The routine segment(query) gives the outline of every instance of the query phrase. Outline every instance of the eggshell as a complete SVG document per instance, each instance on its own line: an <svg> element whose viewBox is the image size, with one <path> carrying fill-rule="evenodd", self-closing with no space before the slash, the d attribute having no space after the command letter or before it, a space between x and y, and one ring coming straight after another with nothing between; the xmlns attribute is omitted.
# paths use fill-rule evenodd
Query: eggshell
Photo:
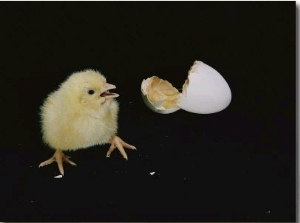
<svg viewBox="0 0 300 223"><path fill-rule="evenodd" d="M180 108L186 111L201 114L208 114L218 112L226 108L230 104L232 96L229 86L220 73L208 65L200 61L195 61L188 74L188 78L185 82L182 89L183 89L182 94L168 82L157 77L153 76L144 80L143 81L141 86L142 96L145 103L152 111L162 114L167 114L172 113L180 109Z"/></svg>
<svg viewBox="0 0 300 223"><path fill-rule="evenodd" d="M58 176L54 176L54 178L62 178L64 176L62 175L56 175Z"/></svg>
<svg viewBox="0 0 300 223"><path fill-rule="evenodd" d="M195 61L189 72L188 79L183 87L182 95L180 99L179 106L184 110L190 112L204 114L208 114L218 112L226 108L230 104L232 96L231 91L225 79L221 75L220 73L208 65L200 61Z"/></svg>
<svg viewBox="0 0 300 223"><path fill-rule="evenodd" d="M142 82L141 89L142 93L142 97L146 105L153 111L162 114L167 114L172 113L180 109L180 108L177 103L178 100L174 103L172 108L169 102L167 108L165 107L164 106L166 99L168 96L164 94L163 90L164 91L169 92L169 90L173 90L173 92L171 96L170 96L172 100L174 97L173 93L176 91L179 97L178 98L179 100L180 95L179 91L173 87L170 83L164 80L160 79L159 80L163 81L168 83L169 84L163 86L164 88L159 92L155 91L154 93L158 93L160 95L149 95L154 92L149 92L149 87L153 89L152 90L156 88L156 85L153 86L154 82L158 79L156 76L151 76L153 77L148 78ZM170 100L166 100L169 101L170 103Z"/></svg>
<svg viewBox="0 0 300 223"><path fill-rule="evenodd" d="M157 106L157 107L152 104L147 97L147 95L143 94L142 95L143 99L146 105L153 111L157 113L164 114L168 114L178 111L176 110L180 110L180 108L172 108L168 109L162 108L159 106Z"/></svg>

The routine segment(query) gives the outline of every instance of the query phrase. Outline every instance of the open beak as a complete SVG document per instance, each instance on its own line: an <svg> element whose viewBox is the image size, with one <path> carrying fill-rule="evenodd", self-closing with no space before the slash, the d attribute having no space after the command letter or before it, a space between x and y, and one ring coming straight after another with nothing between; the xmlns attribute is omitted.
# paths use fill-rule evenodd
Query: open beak
<svg viewBox="0 0 300 223"><path fill-rule="evenodd" d="M115 98L119 96L119 94L113 93L108 90L115 89L116 87L117 86L107 83L104 85L104 90L100 95L101 97L108 98Z"/></svg>

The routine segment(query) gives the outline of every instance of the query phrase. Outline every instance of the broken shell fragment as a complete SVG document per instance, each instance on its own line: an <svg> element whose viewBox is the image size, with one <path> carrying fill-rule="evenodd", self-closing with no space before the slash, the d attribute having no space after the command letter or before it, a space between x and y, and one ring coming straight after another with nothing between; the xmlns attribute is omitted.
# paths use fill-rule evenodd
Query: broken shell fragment
<svg viewBox="0 0 300 223"><path fill-rule="evenodd" d="M147 79L142 82L142 94L144 101L147 105L148 107L154 111L159 113L166 114L174 112L180 109L178 105L178 101L180 97L180 92L175 88L167 81L160 79L156 76L152 76L152 77Z"/></svg>
<svg viewBox="0 0 300 223"><path fill-rule="evenodd" d="M188 73L188 77L185 82L182 89L182 93L172 86L172 84L155 76L153 76L142 81L141 89L143 98L146 105L155 112L163 114L167 114L172 113L180 109L180 108L189 112L201 114L208 114L218 112L226 108L230 104L232 95L231 96L231 91L225 79L221 75L220 73L208 65L200 61L195 61Z"/></svg>
<svg viewBox="0 0 300 223"><path fill-rule="evenodd" d="M62 175L56 175L58 176L54 176L54 178L62 178L64 176Z"/></svg>

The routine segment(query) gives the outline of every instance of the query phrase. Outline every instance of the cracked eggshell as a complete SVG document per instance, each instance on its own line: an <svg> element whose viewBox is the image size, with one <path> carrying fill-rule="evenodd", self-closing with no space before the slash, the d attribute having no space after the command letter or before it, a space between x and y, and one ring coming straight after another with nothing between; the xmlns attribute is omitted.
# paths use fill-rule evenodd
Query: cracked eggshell
<svg viewBox="0 0 300 223"><path fill-rule="evenodd" d="M183 86L182 94L167 81L160 79L156 76L153 76L144 80L143 81L141 86L142 96L147 106L153 111L162 114L167 114L172 113L180 109L180 108L186 111L201 114L208 114L218 112L226 108L231 103L231 91L225 79L221 75L220 73L208 65L200 61L195 61L189 72L188 77Z"/></svg>
<svg viewBox="0 0 300 223"><path fill-rule="evenodd" d="M195 61L189 72L188 78L183 86L183 91L179 102L179 106L184 110L190 112L204 114L208 114L218 112L226 108L230 104L232 96L229 86L226 81L221 75L220 73L208 65L200 61Z"/></svg>
<svg viewBox="0 0 300 223"><path fill-rule="evenodd" d="M152 111L162 114L167 114L172 113L180 109L181 108L177 105L180 97L180 92L175 88L168 82L164 80L160 79L156 76L151 77L144 80L143 81L141 86L142 96L145 103Z"/></svg>

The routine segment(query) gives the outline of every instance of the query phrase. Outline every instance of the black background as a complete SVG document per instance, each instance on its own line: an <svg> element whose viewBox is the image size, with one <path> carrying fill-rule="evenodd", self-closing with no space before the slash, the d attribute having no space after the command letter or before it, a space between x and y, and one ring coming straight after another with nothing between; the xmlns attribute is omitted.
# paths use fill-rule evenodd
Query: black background
<svg viewBox="0 0 300 223"><path fill-rule="evenodd" d="M296 115L295 94L296 90L295 61L295 2L93 2L87 3L39 2L5 3L1 2L0 9L1 140L0 157L1 167L0 220L5 221L295 221ZM53 179L59 173L56 164L39 169L38 164L51 156L53 152L42 142L39 123L39 108L46 96L73 72L92 67L101 71L110 83L116 84L120 95L119 136L137 147L139 151L128 151L129 160L125 162L118 152L114 152L109 160L104 157L110 145L94 147L69 153L78 167L65 166L66 176L61 179ZM156 114L147 108L142 101L140 87L142 80L153 75L169 80L176 87L180 89L186 78L189 69L195 60L201 60L219 71L229 84L233 95L231 105L221 112L208 115L193 114L181 110L169 115Z"/></svg>

